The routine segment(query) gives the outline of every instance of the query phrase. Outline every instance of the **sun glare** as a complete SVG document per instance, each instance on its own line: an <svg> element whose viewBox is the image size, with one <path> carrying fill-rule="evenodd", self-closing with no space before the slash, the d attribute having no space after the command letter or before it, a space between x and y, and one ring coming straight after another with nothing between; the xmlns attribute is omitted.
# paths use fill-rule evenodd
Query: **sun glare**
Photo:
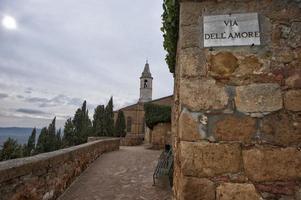
<svg viewBox="0 0 301 200"><path fill-rule="evenodd" d="M16 20L12 17L7 15L3 17L2 20L2 26L6 29L10 30L14 30L17 29L17 25Z"/></svg>

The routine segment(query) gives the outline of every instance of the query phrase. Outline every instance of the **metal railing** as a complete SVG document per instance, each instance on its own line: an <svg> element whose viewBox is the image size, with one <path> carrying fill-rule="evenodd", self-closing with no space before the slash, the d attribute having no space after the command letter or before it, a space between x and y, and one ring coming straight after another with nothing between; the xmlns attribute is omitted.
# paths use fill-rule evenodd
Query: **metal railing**
<svg viewBox="0 0 301 200"><path fill-rule="evenodd" d="M156 182L156 178L157 179L160 177L167 176L169 179L170 186L172 187L173 177L173 156L172 149L168 149L170 150L164 150L161 154L159 158L158 163L155 169L153 176L153 183L155 186Z"/></svg>

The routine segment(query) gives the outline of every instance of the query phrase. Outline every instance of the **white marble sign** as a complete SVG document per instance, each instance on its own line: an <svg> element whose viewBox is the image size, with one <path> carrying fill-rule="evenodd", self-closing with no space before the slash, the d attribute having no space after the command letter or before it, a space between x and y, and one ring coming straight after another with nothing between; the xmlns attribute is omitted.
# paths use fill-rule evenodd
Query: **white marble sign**
<svg viewBox="0 0 301 200"><path fill-rule="evenodd" d="M260 33L258 15L257 13L245 13L243 14L232 14L224 15L204 16L203 27L204 32L203 37L204 43L204 47L230 46L258 45L260 45Z"/></svg>

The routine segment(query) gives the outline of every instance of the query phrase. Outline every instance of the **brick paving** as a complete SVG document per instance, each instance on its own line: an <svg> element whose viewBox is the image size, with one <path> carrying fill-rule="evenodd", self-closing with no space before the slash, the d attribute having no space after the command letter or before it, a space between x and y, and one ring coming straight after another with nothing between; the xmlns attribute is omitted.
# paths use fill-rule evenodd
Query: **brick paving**
<svg viewBox="0 0 301 200"><path fill-rule="evenodd" d="M88 169L84 171L82 175L73 182L72 184L58 200L171 200L171 189L167 187L157 186L153 186L152 174L153 174L158 159L160 155L161 151L149 150L144 147L146 146L136 146L134 147L121 147L119 151L110 152L104 154L95 161L91 165Z"/></svg>

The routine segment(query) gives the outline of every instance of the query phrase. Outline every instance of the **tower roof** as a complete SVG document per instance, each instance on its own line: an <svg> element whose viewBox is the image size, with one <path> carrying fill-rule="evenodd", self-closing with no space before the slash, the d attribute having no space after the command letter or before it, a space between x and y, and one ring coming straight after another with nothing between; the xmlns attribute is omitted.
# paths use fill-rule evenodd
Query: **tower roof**
<svg viewBox="0 0 301 200"><path fill-rule="evenodd" d="M148 62L147 60L144 68L144 69L142 73L141 78L148 78L152 77L149 66Z"/></svg>

